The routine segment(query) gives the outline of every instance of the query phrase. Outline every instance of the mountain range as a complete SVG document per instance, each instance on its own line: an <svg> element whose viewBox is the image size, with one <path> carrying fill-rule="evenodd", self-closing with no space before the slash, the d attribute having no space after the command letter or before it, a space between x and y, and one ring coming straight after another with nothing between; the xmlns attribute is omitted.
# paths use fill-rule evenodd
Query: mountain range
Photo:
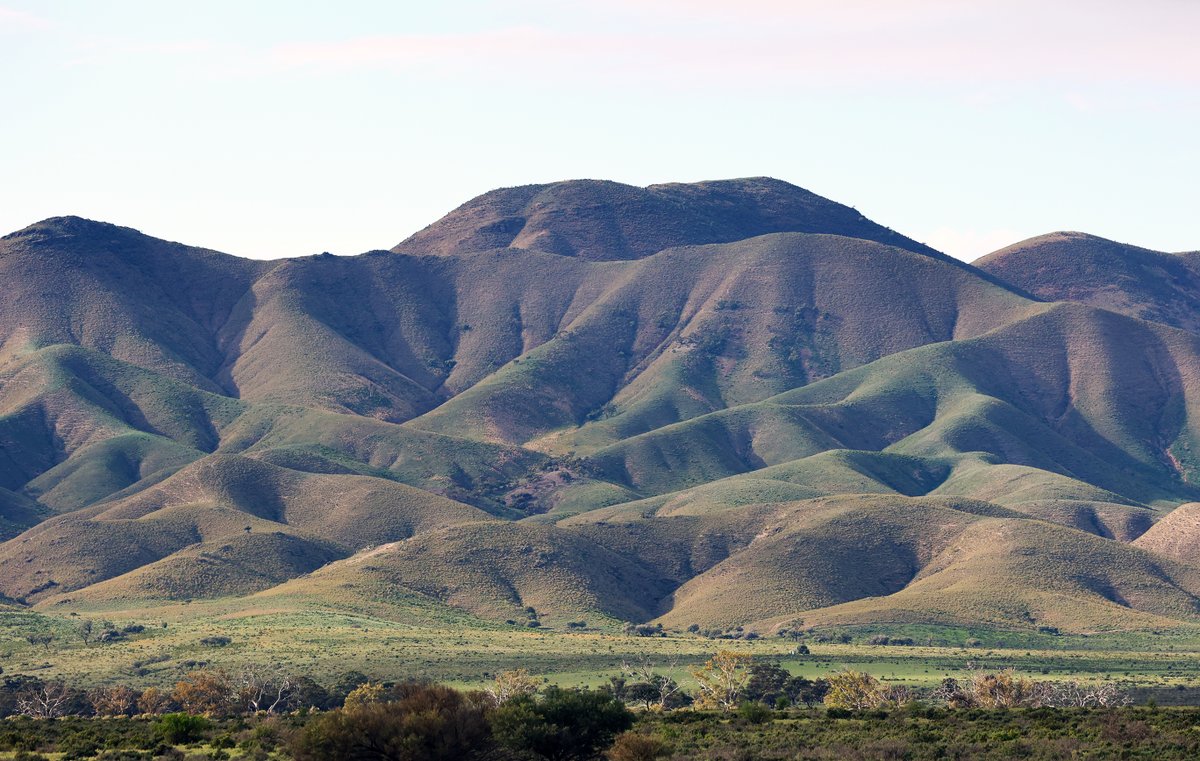
<svg viewBox="0 0 1200 761"><path fill-rule="evenodd" d="M871 624L920 624L1086 632L1153 629L1200 624L1200 252L1162 253L1068 231L1032 238L965 264L867 219L856 211L779 180L754 178L639 188L610 182L576 181L493 190L387 250L258 261L151 238L132 229L73 217L50 218L0 239L0 601L54 612L125 602L287 594L377 605L400 593L497 621L524 620L529 607L550 627L578 619L765 631Z"/></svg>

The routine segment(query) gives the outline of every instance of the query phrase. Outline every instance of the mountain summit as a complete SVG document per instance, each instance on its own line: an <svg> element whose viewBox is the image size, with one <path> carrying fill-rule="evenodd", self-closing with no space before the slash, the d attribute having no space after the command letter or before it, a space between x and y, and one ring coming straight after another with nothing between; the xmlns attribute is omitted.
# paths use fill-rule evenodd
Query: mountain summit
<svg viewBox="0 0 1200 761"><path fill-rule="evenodd" d="M639 259L670 247L731 242L770 233L793 232L833 234L874 241L920 253L935 255L936 251L871 221L852 208L828 200L795 185L765 177L705 182L661 184L642 188L609 181L578 180L493 190L468 202L392 249L442 255L497 248L521 248L598 261Z"/></svg>

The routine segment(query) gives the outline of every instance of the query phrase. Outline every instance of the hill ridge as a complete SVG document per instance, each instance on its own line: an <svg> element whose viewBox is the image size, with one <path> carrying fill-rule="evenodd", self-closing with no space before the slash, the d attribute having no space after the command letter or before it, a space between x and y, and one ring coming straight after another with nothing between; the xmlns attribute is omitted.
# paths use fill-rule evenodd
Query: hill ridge
<svg viewBox="0 0 1200 761"><path fill-rule="evenodd" d="M784 180L760 177L639 187L592 179L495 190L471 200L395 248L346 258L320 254L261 262L152 238L132 229L73 217L53 217L0 239L0 417L0 596L46 611L84 611L133 602L258 596L383 611L398 597L429 611L458 607L469 620L521 620L532 605L547 624L655 620L671 626L855 626L883 622L1074 630L1200 625L1200 570L1190 556L1200 494L1200 271L1191 257L1151 251L1069 231L1028 239L970 265L950 258Z"/></svg>

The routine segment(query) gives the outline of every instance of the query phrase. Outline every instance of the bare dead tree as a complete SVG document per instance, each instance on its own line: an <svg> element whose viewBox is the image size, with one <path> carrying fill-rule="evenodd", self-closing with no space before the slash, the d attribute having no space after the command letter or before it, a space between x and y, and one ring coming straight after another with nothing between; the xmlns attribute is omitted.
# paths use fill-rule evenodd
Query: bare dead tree
<svg viewBox="0 0 1200 761"><path fill-rule="evenodd" d="M646 685L652 689L655 696L654 703L658 709L665 710L673 697L682 691L682 686L666 674L660 673L660 669L665 670L678 670L679 663L677 657L656 666L648 654L643 654L640 660L636 662L625 661L622 666L622 674L631 680Z"/></svg>
<svg viewBox="0 0 1200 761"><path fill-rule="evenodd" d="M527 695L535 694L539 686L526 669L519 668L498 673L495 677L492 685L486 688L485 691L494 705L499 706L512 699Z"/></svg>
<svg viewBox="0 0 1200 761"><path fill-rule="evenodd" d="M262 666L247 666L237 673L232 680L235 701L251 713L274 713L286 709L296 689L296 680L280 670Z"/></svg>
<svg viewBox="0 0 1200 761"><path fill-rule="evenodd" d="M1112 707L1128 705L1132 699L1110 681L1095 685L1085 685L1073 680L1058 683L1053 686L1049 698L1049 704L1062 707Z"/></svg>
<svg viewBox="0 0 1200 761"><path fill-rule="evenodd" d="M71 696L70 690L62 682L49 682L30 686L20 692L16 701L18 713L31 718L58 718L65 715Z"/></svg>

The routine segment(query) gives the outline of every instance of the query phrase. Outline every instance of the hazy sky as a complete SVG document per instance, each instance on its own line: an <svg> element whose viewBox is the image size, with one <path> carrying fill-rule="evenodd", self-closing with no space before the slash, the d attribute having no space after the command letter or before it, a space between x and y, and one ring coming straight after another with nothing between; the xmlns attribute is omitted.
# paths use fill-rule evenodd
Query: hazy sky
<svg viewBox="0 0 1200 761"><path fill-rule="evenodd" d="M360 2L111 0L0 0L0 230L11 231L48 216L74 214L135 227L149 234L254 257L357 252L390 246L475 195L494 187L590 176L637 184L771 174L856 208L881 223L966 260L1008 243L1052 230L1074 229L1163 250L1200 249L1200 3L1195 0L689 0Z"/></svg>

